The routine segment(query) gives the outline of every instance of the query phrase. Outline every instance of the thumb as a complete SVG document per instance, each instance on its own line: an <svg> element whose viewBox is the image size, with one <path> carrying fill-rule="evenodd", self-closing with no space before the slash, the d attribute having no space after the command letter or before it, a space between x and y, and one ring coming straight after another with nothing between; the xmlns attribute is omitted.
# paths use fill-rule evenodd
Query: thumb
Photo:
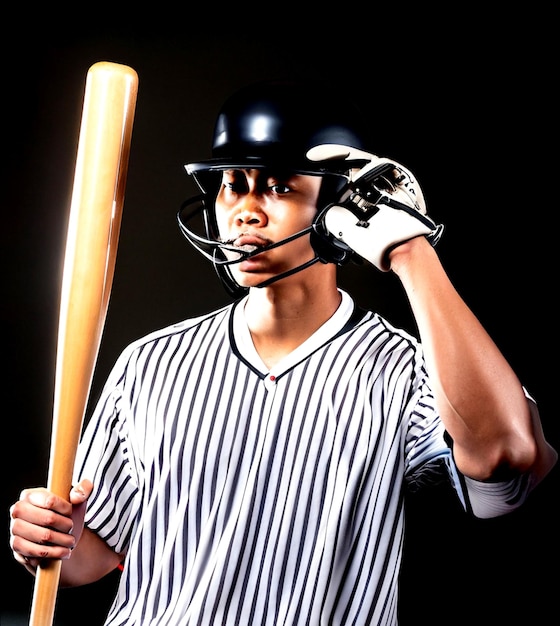
<svg viewBox="0 0 560 626"><path fill-rule="evenodd" d="M82 479L80 482L73 486L70 492L70 501L73 505L77 505L82 503L86 501L90 495L93 489L93 483L88 479Z"/></svg>
<svg viewBox="0 0 560 626"><path fill-rule="evenodd" d="M73 506L72 514L73 526L71 533L75 538L77 544L83 531L85 514L87 505L87 500L93 489L93 484L88 479L84 479L74 486L70 492L70 501Z"/></svg>

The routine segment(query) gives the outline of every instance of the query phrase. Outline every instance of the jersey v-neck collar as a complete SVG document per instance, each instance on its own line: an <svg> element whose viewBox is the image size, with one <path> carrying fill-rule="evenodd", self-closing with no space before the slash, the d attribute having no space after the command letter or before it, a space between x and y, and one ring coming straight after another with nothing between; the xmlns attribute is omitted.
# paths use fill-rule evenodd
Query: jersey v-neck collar
<svg viewBox="0 0 560 626"><path fill-rule="evenodd" d="M232 348L239 358L243 361L256 373L263 378L270 377L276 380L342 331L350 320L354 311L354 302L348 293L340 289L341 301L335 313L318 329L312 335L293 351L284 357L270 369L265 365L255 348L245 317L245 305L248 295L233 305L230 320L230 337Z"/></svg>

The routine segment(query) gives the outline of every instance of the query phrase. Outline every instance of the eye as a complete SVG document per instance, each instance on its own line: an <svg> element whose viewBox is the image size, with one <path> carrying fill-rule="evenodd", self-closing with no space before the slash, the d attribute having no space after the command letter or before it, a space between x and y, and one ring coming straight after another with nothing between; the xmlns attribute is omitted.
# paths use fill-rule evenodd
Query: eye
<svg viewBox="0 0 560 626"><path fill-rule="evenodd" d="M271 184L270 188L272 192L278 195L283 195L289 193L292 189L287 185L283 183L277 183L272 185Z"/></svg>
<svg viewBox="0 0 560 626"><path fill-rule="evenodd" d="M239 178L234 178L232 179L223 181L223 188L232 193L237 194L246 192L247 188L246 180Z"/></svg>

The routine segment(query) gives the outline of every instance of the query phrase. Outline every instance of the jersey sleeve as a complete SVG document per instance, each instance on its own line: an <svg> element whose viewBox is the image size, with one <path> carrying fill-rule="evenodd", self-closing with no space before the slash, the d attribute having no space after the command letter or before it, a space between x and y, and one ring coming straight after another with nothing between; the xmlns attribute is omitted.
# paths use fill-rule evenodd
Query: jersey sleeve
<svg viewBox="0 0 560 626"><path fill-rule="evenodd" d="M139 468L134 456L134 446L131 441L124 390L128 360L124 354L117 363L107 381L94 411L84 430L78 449L74 473L75 482L87 477L93 482L94 490L88 501L85 523L88 528L97 534L116 552L125 552L139 505Z"/></svg>
<svg viewBox="0 0 560 626"><path fill-rule="evenodd" d="M413 379L406 413L409 415L406 435L405 456L405 482L408 490L414 492L431 485L435 485L445 482L450 482L460 501L463 509L467 510L468 506L463 482L455 465L445 428L437 410L433 393L425 366L421 346L417 343Z"/></svg>

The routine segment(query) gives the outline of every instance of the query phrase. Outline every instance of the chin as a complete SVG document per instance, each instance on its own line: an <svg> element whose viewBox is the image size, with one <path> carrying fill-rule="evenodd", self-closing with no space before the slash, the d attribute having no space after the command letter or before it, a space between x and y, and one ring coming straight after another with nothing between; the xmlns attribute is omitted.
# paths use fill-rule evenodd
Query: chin
<svg viewBox="0 0 560 626"><path fill-rule="evenodd" d="M237 273L237 272L232 274L235 281L240 286L244 288L249 288L257 286L269 278L270 277L259 274L243 273Z"/></svg>

